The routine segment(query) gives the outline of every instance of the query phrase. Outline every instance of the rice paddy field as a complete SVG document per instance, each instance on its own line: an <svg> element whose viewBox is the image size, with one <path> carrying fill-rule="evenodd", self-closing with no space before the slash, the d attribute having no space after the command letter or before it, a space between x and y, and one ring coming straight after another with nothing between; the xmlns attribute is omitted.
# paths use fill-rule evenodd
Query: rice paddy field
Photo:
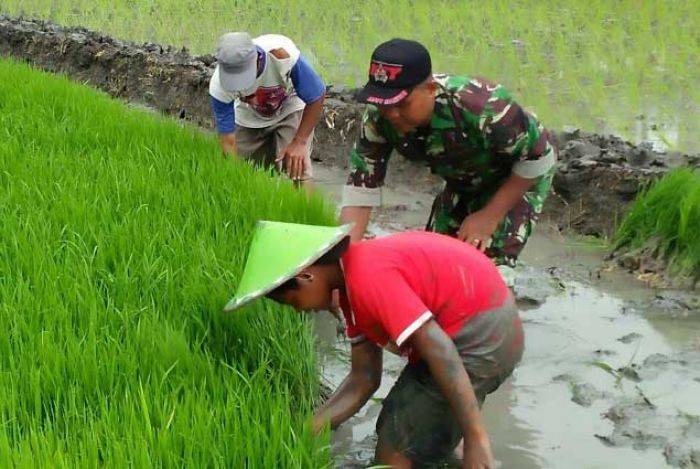
<svg viewBox="0 0 700 469"><path fill-rule="evenodd" d="M231 317L219 313L236 286L257 218L333 225L333 208L318 198L310 200L283 180L221 158L215 137L159 116L129 107L93 90L12 61L0 60L0 320L0 459L1 465L30 467L330 467L329 439L312 437L308 423L320 388L311 327L301 316L262 301ZM90 27L122 39L185 46L196 54L212 53L219 34L230 30L249 30L253 35L276 32L291 36L329 84L353 87L364 83L368 59L375 44L394 36L417 38L431 49L435 71L487 76L502 82L550 127L576 126L590 131L611 132L671 150L696 152L700 147L700 9L696 0L627 0L484 2L395 0L310 2L282 0L114 0L0 0L0 13L50 19L64 25ZM641 195L622 224L615 243L638 248L652 238L678 274L698 276L700 207L699 171L683 170L671 173Z"/></svg>
<svg viewBox="0 0 700 469"><path fill-rule="evenodd" d="M323 467L329 460L327 438L313 438L307 425L319 387L310 325L295 313L261 302L230 318L219 313L236 285L257 218L324 224L333 223L332 211L320 200L308 200L288 183L223 159L214 138L155 115L130 108L98 92L10 61L0 61L0 322L0 459L2 467Z"/></svg>
<svg viewBox="0 0 700 469"><path fill-rule="evenodd" d="M394 36L409 37L424 42L432 52L435 71L486 76L502 82L531 110L538 114L549 127L575 126L591 131L616 133L637 142L650 141L660 148L695 152L700 146L700 86L700 9L697 0L573 0L566 2L551 0L526 0L518 2L465 2L458 0L371 0L314 2L285 0L120 0L110 1L0 0L0 12L49 19L65 25L83 26L107 32L122 39L157 42L186 47L196 54L212 53L219 33L244 29L255 35L277 31L291 37L321 72L328 83L356 87L364 82L369 55L376 44Z"/></svg>

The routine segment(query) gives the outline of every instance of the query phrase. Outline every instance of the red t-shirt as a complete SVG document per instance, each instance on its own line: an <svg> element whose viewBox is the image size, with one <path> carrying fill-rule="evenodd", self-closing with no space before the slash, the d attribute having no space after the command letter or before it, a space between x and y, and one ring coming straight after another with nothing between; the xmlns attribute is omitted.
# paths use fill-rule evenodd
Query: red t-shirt
<svg viewBox="0 0 700 469"><path fill-rule="evenodd" d="M502 306L509 296L509 291L499 272L490 259L470 245L447 236L428 232L406 232L352 244L342 258L341 263L344 274L347 296L342 294L340 299L346 322L346 332L351 342L356 343L365 339L406 355L414 362L418 357L404 346L408 337L432 317L449 336L453 337L467 321L484 311Z"/></svg>

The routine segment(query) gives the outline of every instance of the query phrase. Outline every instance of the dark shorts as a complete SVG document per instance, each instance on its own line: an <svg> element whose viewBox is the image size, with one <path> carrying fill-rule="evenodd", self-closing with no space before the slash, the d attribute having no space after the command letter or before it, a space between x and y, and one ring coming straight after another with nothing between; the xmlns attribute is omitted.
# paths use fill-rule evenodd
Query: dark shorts
<svg viewBox="0 0 700 469"><path fill-rule="evenodd" d="M426 363L421 361L414 365L407 365L384 401L376 426L379 438L407 456L416 464L433 464L446 460L462 438L460 429L452 414L449 404L433 379ZM495 391L512 372L522 356L524 339L521 321L515 305L510 305L485 312L468 322L453 339L458 350L470 379L480 406L484 403L486 395Z"/></svg>

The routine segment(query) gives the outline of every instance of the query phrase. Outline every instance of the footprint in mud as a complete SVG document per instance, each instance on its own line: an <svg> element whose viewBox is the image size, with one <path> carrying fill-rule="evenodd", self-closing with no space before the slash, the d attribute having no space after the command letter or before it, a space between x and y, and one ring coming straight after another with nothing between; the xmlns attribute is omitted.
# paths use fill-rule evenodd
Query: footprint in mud
<svg viewBox="0 0 700 469"><path fill-rule="evenodd" d="M510 274L509 277L513 277L510 282L517 301L522 306L535 306L540 305L550 298L559 294L566 289L560 278L544 270L531 267L523 267L508 273L513 269L507 269L506 273ZM501 271L503 275L505 271Z"/></svg>
<svg viewBox="0 0 700 469"><path fill-rule="evenodd" d="M648 356L640 363L632 363L624 368L634 371L635 381L634 389L636 395L617 396L609 410L602 415L613 423L613 429L610 435L594 435L607 446L620 447L631 447L637 450L657 449L662 451L667 463L672 466L687 468L700 468L700 416L696 415L697 409L697 394L692 385L676 386L679 377L687 376L695 371L693 364L700 362L700 355L697 351L685 350L673 355L654 353Z"/></svg>
<svg viewBox="0 0 700 469"><path fill-rule="evenodd" d="M360 441L356 441L353 446L356 448L347 452L342 459L336 460L335 467L337 469L353 469L366 468L372 464L374 457L376 442L376 436L372 435L367 437Z"/></svg>
<svg viewBox="0 0 700 469"><path fill-rule="evenodd" d="M562 374L553 378L553 381L558 382L564 382L568 383L572 394L571 401L584 407L590 407L594 401L607 398L610 396L606 393L599 390L589 383L581 383L578 379L571 375L567 374Z"/></svg>
<svg viewBox="0 0 700 469"><path fill-rule="evenodd" d="M668 414L662 414L647 398L641 397L620 402L612 407L603 416L612 421L615 426L611 435L594 435L607 445L615 447L629 446L637 450L661 449L669 465L682 468L700 467L700 418L682 413Z"/></svg>
<svg viewBox="0 0 700 469"><path fill-rule="evenodd" d="M638 333L634 332L629 334L628 334L621 337L616 340L620 342L621 342L625 344L629 344L642 338L643 336Z"/></svg>

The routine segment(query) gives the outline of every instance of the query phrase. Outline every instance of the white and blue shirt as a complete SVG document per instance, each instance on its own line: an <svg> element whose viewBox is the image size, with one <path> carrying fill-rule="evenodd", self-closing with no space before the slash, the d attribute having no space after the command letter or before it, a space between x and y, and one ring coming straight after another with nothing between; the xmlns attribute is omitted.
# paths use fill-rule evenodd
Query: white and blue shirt
<svg viewBox="0 0 700 469"><path fill-rule="evenodd" d="M233 132L237 125L253 128L263 128L275 124L291 113L303 109L307 103L315 102L325 94L325 86L320 77L307 62L291 39L281 35L269 34L252 39L259 51L258 75L254 84L250 89L239 92L231 92L224 90L220 83L218 65L210 81L209 92L218 132L223 134ZM290 57L281 60L269 52L276 49L284 49Z"/></svg>

